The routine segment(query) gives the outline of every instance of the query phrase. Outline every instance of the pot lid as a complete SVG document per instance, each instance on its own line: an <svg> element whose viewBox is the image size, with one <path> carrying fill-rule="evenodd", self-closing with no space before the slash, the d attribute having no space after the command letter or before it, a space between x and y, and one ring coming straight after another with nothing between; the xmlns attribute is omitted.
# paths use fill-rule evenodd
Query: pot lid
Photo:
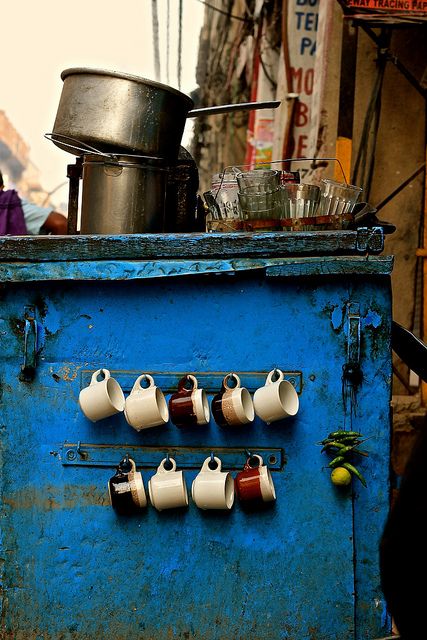
<svg viewBox="0 0 427 640"><path fill-rule="evenodd" d="M61 79L63 80L71 75L93 75L104 76L131 81L145 85L171 93L172 93L186 101L188 104L188 109L192 109L194 105L193 101L189 96L174 88L164 84L141 77L126 73L114 71L99 69L83 68L80 67L76 68L68 68L61 72Z"/></svg>

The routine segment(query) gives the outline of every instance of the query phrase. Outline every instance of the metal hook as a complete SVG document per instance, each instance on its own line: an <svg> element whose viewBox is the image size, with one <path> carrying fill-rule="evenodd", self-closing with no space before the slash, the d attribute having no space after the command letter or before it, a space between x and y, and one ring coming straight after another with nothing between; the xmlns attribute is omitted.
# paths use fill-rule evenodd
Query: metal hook
<svg viewBox="0 0 427 640"><path fill-rule="evenodd" d="M210 457L210 461L213 462L214 462L214 452L211 452Z"/></svg>
<svg viewBox="0 0 427 640"><path fill-rule="evenodd" d="M165 456L165 460L163 466L165 470L169 470L168 471L173 469L173 464L170 459L170 455L169 452L166 452Z"/></svg>
<svg viewBox="0 0 427 640"><path fill-rule="evenodd" d="M276 366L274 366L272 378L272 382L273 381L273 377L277 376L280 377L279 371L281 370Z"/></svg>

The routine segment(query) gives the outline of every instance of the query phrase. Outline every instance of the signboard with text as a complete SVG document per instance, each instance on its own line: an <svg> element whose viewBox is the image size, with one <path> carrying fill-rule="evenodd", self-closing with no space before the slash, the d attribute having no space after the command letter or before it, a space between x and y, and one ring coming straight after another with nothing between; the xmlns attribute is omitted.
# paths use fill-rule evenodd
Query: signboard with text
<svg viewBox="0 0 427 640"><path fill-rule="evenodd" d="M361 9L370 11L375 13L379 12L384 13L393 13L422 15L427 16L427 0L344 0L342 2L343 6L352 9Z"/></svg>
<svg viewBox="0 0 427 640"><path fill-rule="evenodd" d="M291 36L289 40L290 77L291 84L290 91L299 95L299 99L296 105L293 126L293 132L292 157L300 157L311 155L309 147L310 122L312 117L311 110L314 80L314 60L316 52L316 44L318 25L319 0L295 0L288 3L288 32Z"/></svg>

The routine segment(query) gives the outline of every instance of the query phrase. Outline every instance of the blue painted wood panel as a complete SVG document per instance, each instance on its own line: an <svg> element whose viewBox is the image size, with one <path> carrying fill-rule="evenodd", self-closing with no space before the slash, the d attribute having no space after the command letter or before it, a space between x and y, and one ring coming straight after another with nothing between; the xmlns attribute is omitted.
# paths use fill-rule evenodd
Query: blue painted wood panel
<svg viewBox="0 0 427 640"><path fill-rule="evenodd" d="M65 281L10 284L3 289L0 325L2 410L1 435L3 469L1 482L2 632L5 639L91 640L96 638L138 640L175 638L215 640L257 637L267 640L316 640L379 637L387 631L378 578L377 545L388 504L389 407L391 375L390 340L390 278L347 273L346 278L321 276L266 278L263 272L225 274L123 281ZM284 465L272 471L278 503L258 512L245 512L237 503L230 513L202 512L192 503L185 512L156 512L150 505L139 517L117 517L109 505L106 484L114 468L63 464L64 442L110 446L118 457L127 446L156 449L174 448L179 466L179 448L204 450L274 448L283 451ZM300 410L296 417L270 426L259 421L241 428L220 429L212 420L208 426L184 430L171 425L136 434L121 415L93 424L84 418L76 402L87 371L103 367L116 371L125 386L142 372L213 374L235 370L249 385L255 372L267 372L276 365L301 374ZM370 455L361 464L369 488L354 484L354 490L338 491L330 484L327 460L316 443L331 430L352 424L371 437L365 446ZM342 372L347 352L347 303L359 303L361 319L361 364L364 377L352 415L344 414ZM39 328L39 354L35 381L18 381L23 349L23 317L25 305L35 306ZM185 471L188 488L198 469L190 465ZM142 468L145 483L155 470L154 465Z"/></svg>

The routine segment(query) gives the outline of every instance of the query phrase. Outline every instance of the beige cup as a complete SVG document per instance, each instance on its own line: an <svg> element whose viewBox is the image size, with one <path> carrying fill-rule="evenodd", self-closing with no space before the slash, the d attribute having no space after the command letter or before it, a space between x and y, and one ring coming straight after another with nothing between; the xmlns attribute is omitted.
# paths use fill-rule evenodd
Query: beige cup
<svg viewBox="0 0 427 640"><path fill-rule="evenodd" d="M160 388L155 385L153 377L148 374L142 374L137 378L129 395L126 399L124 411L128 424L138 431L166 424L169 418L169 413L167 404L163 393ZM148 387L142 387L140 382L144 380L148 382Z"/></svg>
<svg viewBox="0 0 427 640"><path fill-rule="evenodd" d="M172 458L164 458L161 462L155 475L149 480L148 485L150 500L152 505L159 511L163 510L189 506L188 495L183 471L176 471L176 461ZM171 468L166 468L169 461Z"/></svg>
<svg viewBox="0 0 427 640"><path fill-rule="evenodd" d="M221 460L216 457L208 457L203 464L201 470L192 483L192 496L193 500L198 507L203 510L216 509L223 509L230 510L234 502L234 481L230 472L221 472Z"/></svg>
<svg viewBox="0 0 427 640"><path fill-rule="evenodd" d="M264 421L268 424L294 415L298 412L299 406L299 400L298 395L293 385L288 381L284 379L284 373L279 369L274 369L268 373L265 385L256 390L253 398L255 413ZM278 375L278 379L273 382L273 375Z"/></svg>
<svg viewBox="0 0 427 640"><path fill-rule="evenodd" d="M93 373L89 386L81 390L79 396L79 405L85 416L93 422L106 418L121 412L124 410L125 400L123 392L118 382L112 378L109 370L105 369L99 369ZM97 380L99 375L104 375L103 379Z"/></svg>

